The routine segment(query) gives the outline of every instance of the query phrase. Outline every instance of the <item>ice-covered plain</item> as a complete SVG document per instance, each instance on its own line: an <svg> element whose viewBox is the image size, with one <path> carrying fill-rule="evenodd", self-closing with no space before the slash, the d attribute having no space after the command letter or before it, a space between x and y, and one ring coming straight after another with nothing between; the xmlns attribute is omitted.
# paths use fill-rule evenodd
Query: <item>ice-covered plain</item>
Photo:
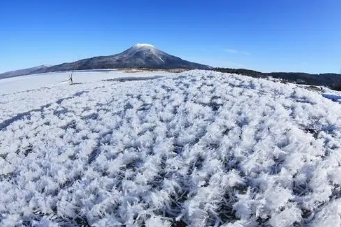
<svg viewBox="0 0 341 227"><path fill-rule="evenodd" d="M43 75L0 80L0 226L200 226L341 226L341 105L314 91L288 84L208 71L190 71L179 74L153 73L138 73L133 75L143 77L139 80L107 80L123 76L112 73L84 75L75 79L76 84L70 85L61 81L67 78L67 73L47 77Z"/></svg>
<svg viewBox="0 0 341 227"><path fill-rule="evenodd" d="M0 79L0 94L5 94L12 93L29 90L62 86L69 83L68 80L72 72L55 72L51 73L37 74L32 75L15 77L4 79ZM106 80L128 78L135 78L152 77L156 75L163 76L169 74L165 71L151 72L135 70L85 70L83 71L77 71L72 73L74 83L78 84L83 83L87 83L94 82L102 80Z"/></svg>

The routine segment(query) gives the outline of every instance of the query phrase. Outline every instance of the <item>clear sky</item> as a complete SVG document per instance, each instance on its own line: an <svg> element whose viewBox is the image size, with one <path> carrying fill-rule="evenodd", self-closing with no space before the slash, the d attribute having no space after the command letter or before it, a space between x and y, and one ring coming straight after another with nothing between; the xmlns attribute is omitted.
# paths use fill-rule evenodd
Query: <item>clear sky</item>
<svg viewBox="0 0 341 227"><path fill-rule="evenodd" d="M341 0L196 0L172 0L167 1L99 0L0 0L0 72L45 64L50 65L73 61L88 57L116 54L137 43L149 43L164 51L185 59L215 66L252 69L266 72L271 71L301 71L314 73L325 72L339 73L341 69Z"/></svg>

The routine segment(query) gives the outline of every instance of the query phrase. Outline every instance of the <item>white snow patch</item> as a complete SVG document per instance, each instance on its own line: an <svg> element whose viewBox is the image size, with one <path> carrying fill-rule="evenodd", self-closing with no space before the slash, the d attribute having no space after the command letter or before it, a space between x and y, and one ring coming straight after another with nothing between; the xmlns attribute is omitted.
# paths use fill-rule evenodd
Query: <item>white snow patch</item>
<svg viewBox="0 0 341 227"><path fill-rule="evenodd" d="M138 43L134 45L134 47L139 48L156 48L152 45L150 44L146 44Z"/></svg>

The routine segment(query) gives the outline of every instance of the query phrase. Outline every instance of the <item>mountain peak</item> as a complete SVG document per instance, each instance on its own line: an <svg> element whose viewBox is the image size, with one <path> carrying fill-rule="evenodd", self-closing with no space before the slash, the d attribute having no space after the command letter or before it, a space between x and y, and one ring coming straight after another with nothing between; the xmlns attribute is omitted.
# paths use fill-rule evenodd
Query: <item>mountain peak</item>
<svg viewBox="0 0 341 227"><path fill-rule="evenodd" d="M137 48L156 48L154 46L150 44L147 44L143 43L145 44L139 43L136 44L132 47Z"/></svg>

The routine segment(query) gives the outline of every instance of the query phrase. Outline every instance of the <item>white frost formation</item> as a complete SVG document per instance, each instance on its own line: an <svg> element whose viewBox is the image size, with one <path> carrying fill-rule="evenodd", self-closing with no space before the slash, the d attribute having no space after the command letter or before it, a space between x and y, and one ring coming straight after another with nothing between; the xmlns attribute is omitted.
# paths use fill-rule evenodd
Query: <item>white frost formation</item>
<svg viewBox="0 0 341 227"><path fill-rule="evenodd" d="M175 76L145 81L104 81L72 86L54 87L0 96L0 226L111 226L115 225L138 226L168 226L176 222L192 226L255 226L260 225L285 226L301 225L322 226L341 226L341 106L323 97L318 93L299 88L292 84L281 84L270 81L214 72L192 71Z"/></svg>

